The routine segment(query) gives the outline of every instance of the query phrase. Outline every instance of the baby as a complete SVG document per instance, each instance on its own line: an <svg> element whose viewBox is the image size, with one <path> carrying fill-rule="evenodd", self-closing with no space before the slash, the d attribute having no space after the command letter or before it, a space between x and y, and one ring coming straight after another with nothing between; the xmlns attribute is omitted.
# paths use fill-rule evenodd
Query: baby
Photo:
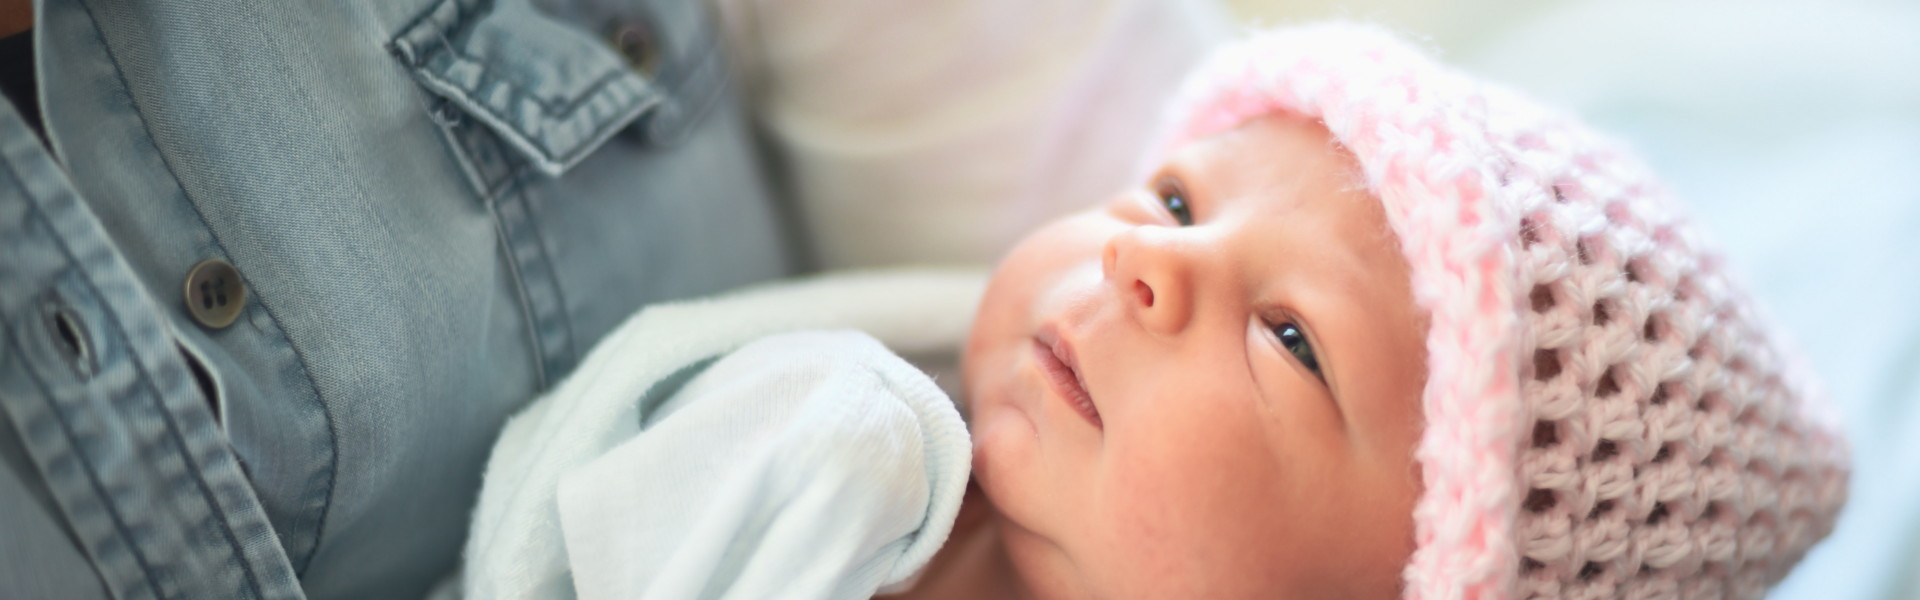
<svg viewBox="0 0 1920 600"><path fill-rule="evenodd" d="M1180 147L1143 188L1123 194L1102 209L1071 217L1034 233L1013 251L993 277L969 342L964 364L975 445L974 475L992 506L1018 598L1386 598L1394 596L1414 539L1411 515L1422 484L1413 452L1422 432L1420 400L1425 374L1426 316L1414 303L1409 274L1380 203L1369 196L1351 156L1337 147L1324 127L1300 115L1272 114Z"/></svg>
<svg viewBox="0 0 1920 600"><path fill-rule="evenodd" d="M584 597L622 588L644 597L763 597L859 597L881 591L907 598L1758 598L1831 528L1846 491L1847 458L1832 417L1642 166L1574 121L1444 68L1372 29L1333 25L1258 35L1222 50L1192 78L1177 107L1160 163L1139 188L1030 234L993 273L966 341L963 362L973 486L955 457L950 410L878 345L817 337L734 345L704 345L614 393L638 425L584 429L526 424L571 419L594 384L569 382L509 426L491 466L468 553L470 595L520 595L569 584ZM596 508L613 499L663 495L658 477L592 501L574 499L643 470L590 455L656 457L668 451L647 440L726 435L765 441L748 484L754 508L731 509L723 493L643 513L728 525L671 541L724 539L698 561L652 545L600 544L596 527L673 530L678 522ZM562 521L565 550L531 558L499 549L561 545L550 536L498 534L499 495L527 496L532 518ZM745 339L832 322L815 314L790 324L732 304L717 336ZM777 375L757 389L753 367L874 355L856 369ZM548 571L516 588L492 588L475 557L512 556L482 566ZM782 403L752 390L840 390L833 398ZM602 376L617 350L597 350L572 380ZM694 322L697 308L653 311L652 323ZM863 307L894 306L867 287L843 297ZM861 326L900 350L898 323ZM839 424L886 418L904 437ZM553 443L566 451L521 451L546 430ZM837 414L824 436L807 414ZM847 394L889 398L848 409ZM592 566L607 553L628 557L610 567ZM558 486L557 519L542 508ZM791 293L761 308L802 303Z"/></svg>

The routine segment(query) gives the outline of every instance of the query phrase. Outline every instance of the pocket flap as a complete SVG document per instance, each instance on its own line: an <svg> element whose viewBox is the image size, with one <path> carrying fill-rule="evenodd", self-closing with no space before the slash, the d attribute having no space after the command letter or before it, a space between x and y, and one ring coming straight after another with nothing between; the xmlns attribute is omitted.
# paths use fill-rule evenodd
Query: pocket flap
<svg viewBox="0 0 1920 600"><path fill-rule="evenodd" d="M424 87L464 110L470 117L485 124L547 176L559 176L631 122L662 101L662 94L619 56L593 36L541 14L524 0L443 0L420 17L391 42L391 48Z"/></svg>

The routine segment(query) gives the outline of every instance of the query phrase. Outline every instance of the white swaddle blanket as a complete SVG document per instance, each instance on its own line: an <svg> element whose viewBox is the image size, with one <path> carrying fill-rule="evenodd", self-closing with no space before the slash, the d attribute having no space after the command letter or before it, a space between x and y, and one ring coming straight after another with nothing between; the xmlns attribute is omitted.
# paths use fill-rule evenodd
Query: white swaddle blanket
<svg viewBox="0 0 1920 600"><path fill-rule="evenodd" d="M769 286L718 298L650 307L601 340L569 379L509 421L490 459L466 552L463 594L470 598L864 598L917 572L946 540L967 482L971 443L956 410L930 379L875 341L905 353L952 351L962 343L986 278L983 271L922 271L842 275ZM783 333L819 329L855 329L837 332Z"/></svg>

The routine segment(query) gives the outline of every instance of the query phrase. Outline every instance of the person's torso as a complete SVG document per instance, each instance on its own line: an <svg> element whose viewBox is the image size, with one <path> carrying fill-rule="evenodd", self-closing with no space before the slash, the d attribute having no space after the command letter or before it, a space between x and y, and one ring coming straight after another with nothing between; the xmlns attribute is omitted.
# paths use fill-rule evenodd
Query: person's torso
<svg viewBox="0 0 1920 600"><path fill-rule="evenodd" d="M566 374L594 342L642 304L712 292L791 272L786 236L732 93L704 3L675 0L544 2L434 0L334 3L85 1L43 3L38 32L46 130L69 177L199 370L230 444L306 593L313 598L414 597L455 566L488 451L505 417ZM237 273L246 298L232 324L212 327L189 303L192 270L211 258L228 262Z"/></svg>

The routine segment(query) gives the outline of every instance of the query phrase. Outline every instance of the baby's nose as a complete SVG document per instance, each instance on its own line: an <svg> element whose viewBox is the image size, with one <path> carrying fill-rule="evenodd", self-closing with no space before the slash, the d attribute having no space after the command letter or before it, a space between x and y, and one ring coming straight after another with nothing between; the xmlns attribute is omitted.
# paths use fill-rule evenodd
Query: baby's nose
<svg viewBox="0 0 1920 600"><path fill-rule="evenodd" d="M1127 306L1127 310L1144 327L1155 334L1176 335L1187 326L1193 308L1192 279L1193 258L1189 242L1180 237L1177 229L1142 225L1123 231L1110 238L1103 252L1103 273L1108 284Z"/></svg>

